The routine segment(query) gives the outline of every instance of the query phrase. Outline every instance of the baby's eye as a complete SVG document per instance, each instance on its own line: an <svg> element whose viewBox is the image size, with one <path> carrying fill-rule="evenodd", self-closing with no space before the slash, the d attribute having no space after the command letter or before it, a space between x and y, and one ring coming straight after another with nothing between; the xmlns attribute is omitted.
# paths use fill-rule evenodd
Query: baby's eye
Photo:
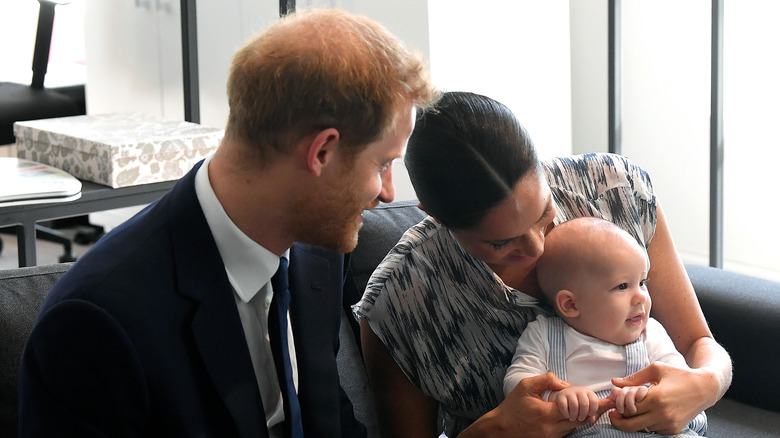
<svg viewBox="0 0 780 438"><path fill-rule="evenodd" d="M639 286L642 287L646 287L647 281L647 279L644 279L640 281Z"/></svg>
<svg viewBox="0 0 780 438"><path fill-rule="evenodd" d="M615 288L619 290L624 290L628 289L628 284L626 283L622 283Z"/></svg>

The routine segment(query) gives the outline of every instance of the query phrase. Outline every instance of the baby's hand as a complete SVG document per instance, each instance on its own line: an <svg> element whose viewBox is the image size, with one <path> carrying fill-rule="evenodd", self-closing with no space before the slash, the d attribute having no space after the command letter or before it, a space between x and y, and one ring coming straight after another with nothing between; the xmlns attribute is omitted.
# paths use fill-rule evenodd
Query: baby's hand
<svg viewBox="0 0 780 438"><path fill-rule="evenodd" d="M585 387L570 387L559 391L554 391L550 394L549 401L556 403L562 415L572 421L584 421L587 417L593 422L598 411L599 401L595 393L591 390Z"/></svg>
<svg viewBox="0 0 780 438"><path fill-rule="evenodd" d="M648 393L649 389L647 386L627 386L629 387L617 388L613 388L609 397L611 399L615 402L615 408L622 416L629 417L634 415L637 411L636 403L642 401Z"/></svg>

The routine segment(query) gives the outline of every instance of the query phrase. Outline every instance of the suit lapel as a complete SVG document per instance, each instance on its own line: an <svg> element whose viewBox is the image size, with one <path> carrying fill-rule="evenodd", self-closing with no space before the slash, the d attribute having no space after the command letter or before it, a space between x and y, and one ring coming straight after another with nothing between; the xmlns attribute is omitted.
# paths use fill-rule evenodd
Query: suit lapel
<svg viewBox="0 0 780 438"><path fill-rule="evenodd" d="M194 176L199 164L178 183L172 193L172 214L173 246L176 257L177 278L181 294L199 302L191 326L194 339L208 373L217 391L233 418L241 437L268 437L262 403L243 329L223 263L204 216L194 190Z"/></svg>

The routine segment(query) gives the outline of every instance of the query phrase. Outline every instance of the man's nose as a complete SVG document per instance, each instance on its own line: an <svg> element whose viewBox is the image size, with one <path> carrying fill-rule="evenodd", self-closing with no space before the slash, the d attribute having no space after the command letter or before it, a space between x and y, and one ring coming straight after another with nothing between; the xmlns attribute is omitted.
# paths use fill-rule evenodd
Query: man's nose
<svg viewBox="0 0 780 438"><path fill-rule="evenodd" d="M389 167L381 176L381 189L378 198L381 201L387 203L392 202L395 196L395 189L393 181L392 171L392 167Z"/></svg>

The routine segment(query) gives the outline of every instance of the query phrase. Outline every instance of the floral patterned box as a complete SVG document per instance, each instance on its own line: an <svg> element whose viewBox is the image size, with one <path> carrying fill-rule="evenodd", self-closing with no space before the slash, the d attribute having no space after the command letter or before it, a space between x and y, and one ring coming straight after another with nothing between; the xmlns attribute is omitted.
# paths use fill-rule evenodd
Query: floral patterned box
<svg viewBox="0 0 780 438"><path fill-rule="evenodd" d="M223 130L205 127L191 122L165 120L144 114L107 114L67 117L19 122L14 123L14 132L17 142L17 157L36 161L60 168L79 178L110 186L115 188L178 179L184 175L197 162L217 148L223 136Z"/></svg>

